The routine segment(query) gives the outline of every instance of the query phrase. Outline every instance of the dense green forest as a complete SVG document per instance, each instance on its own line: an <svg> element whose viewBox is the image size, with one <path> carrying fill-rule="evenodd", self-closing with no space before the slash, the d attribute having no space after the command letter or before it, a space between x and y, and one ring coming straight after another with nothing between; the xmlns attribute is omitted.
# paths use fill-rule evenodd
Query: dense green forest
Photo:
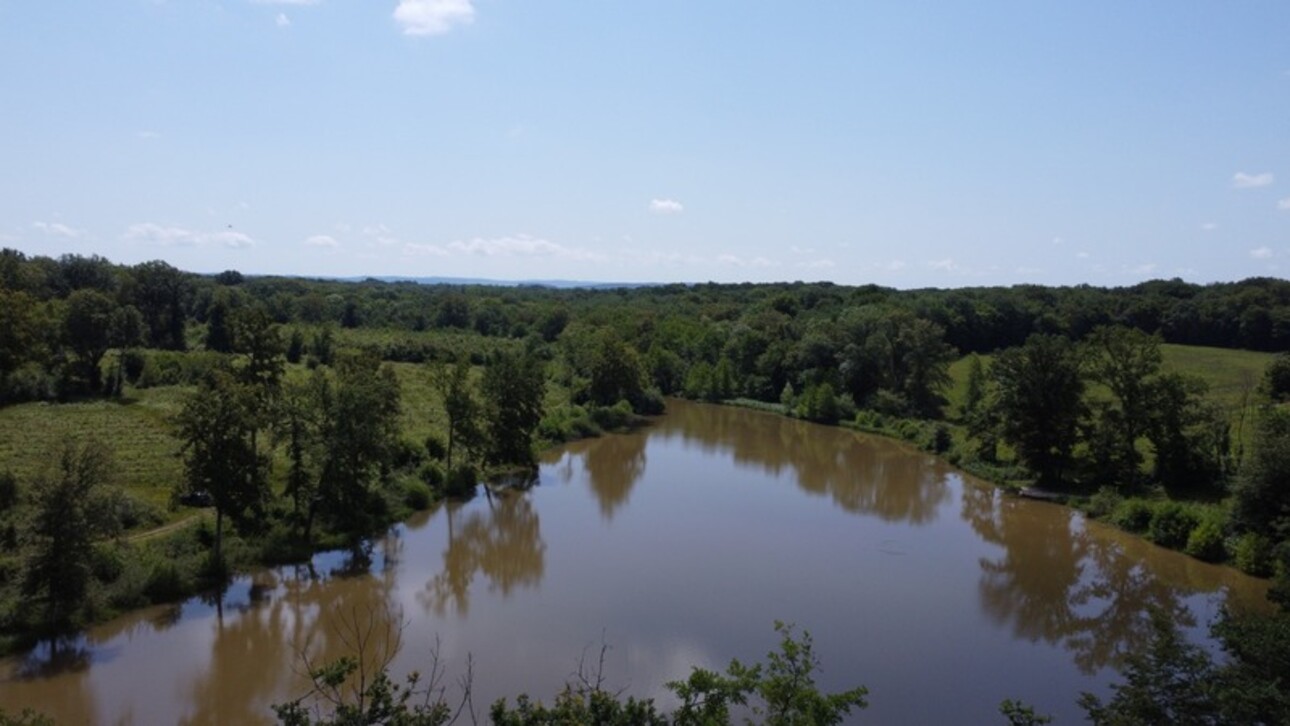
<svg viewBox="0 0 1290 726"><path fill-rule="evenodd" d="M622 427L662 411L667 396L756 406L811 420L903 437L1001 485L1037 486L1156 543L1276 580L1271 595L1284 605L1290 592L1290 410L1290 356L1241 353L1242 376L1202 368L1198 346L1278 353L1290 347L1290 282L1265 278L1202 286L1171 279L1121 288L1024 286L910 291L820 283L667 285L614 289L431 285L185 273L159 261L124 267L95 256L32 257L0 250L0 433L0 634L8 648L139 605L171 599L217 584L233 569L303 558L319 547L361 547L368 536L439 497L470 496L481 479L525 481L541 447ZM1287 684L1269 676L1280 661L1250 644L1285 643L1283 620L1266 627L1236 623L1222 633L1230 654L1264 653L1251 669L1269 708L1287 714ZM1161 627L1161 647L1193 657Z"/></svg>

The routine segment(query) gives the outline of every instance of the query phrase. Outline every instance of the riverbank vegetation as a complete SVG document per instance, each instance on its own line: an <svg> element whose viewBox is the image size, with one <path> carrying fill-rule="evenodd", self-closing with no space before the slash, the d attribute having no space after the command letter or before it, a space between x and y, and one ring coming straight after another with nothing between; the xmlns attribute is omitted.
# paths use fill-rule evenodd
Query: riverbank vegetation
<svg viewBox="0 0 1290 726"><path fill-rule="evenodd" d="M910 291L826 284L680 285L597 289L467 286L189 274L158 261L125 267L97 257L43 258L3 249L0 261L0 640L8 648L134 607L217 585L230 570L302 558L318 547L351 546L436 497L472 495L480 479L525 480L541 447L628 426L662 410L665 395L750 405L806 419L906 438L993 482L1059 493L1089 513L1161 544L1277 580L1273 596L1285 598L1290 559L1290 411L1290 358L1270 354L1290 347L1290 283L1272 278L1202 286L1171 280L1113 289L1016 287Z"/></svg>

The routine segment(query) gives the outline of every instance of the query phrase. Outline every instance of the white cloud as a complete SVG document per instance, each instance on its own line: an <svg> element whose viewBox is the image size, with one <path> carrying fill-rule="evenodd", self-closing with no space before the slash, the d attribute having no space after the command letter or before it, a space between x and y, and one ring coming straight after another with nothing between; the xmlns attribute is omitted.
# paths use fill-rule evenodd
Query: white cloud
<svg viewBox="0 0 1290 726"><path fill-rule="evenodd" d="M655 249L644 250L638 249L623 249L617 254L621 260L630 265L655 265L688 266L705 264L707 261L697 255L674 252L668 252Z"/></svg>
<svg viewBox="0 0 1290 726"><path fill-rule="evenodd" d="M1088 259L1091 255L1086 251L1081 251L1076 254L1076 258L1081 259Z"/></svg>
<svg viewBox="0 0 1290 726"><path fill-rule="evenodd" d="M765 268L777 266L776 263L762 256L747 259L731 254L722 254L717 257L716 261L721 264L744 268Z"/></svg>
<svg viewBox="0 0 1290 726"><path fill-rule="evenodd" d="M544 239L522 234L497 238L475 238L450 242L446 246L450 252L491 257L554 257L573 260L606 260L605 255L584 249L572 248Z"/></svg>
<svg viewBox="0 0 1290 726"><path fill-rule="evenodd" d="M68 239L77 239L82 237L86 234L83 230L77 229L61 223L50 223L42 221L37 221L32 223L32 228L51 236L67 238Z"/></svg>
<svg viewBox="0 0 1290 726"><path fill-rule="evenodd" d="M1208 222L1201 225L1201 229L1205 231L1212 231L1218 229L1218 224L1212 222Z"/></svg>
<svg viewBox="0 0 1290 726"><path fill-rule="evenodd" d="M1130 269L1129 271L1134 274L1143 275L1152 274L1157 268L1157 263L1144 263Z"/></svg>
<svg viewBox="0 0 1290 726"><path fill-rule="evenodd" d="M929 261L928 266L934 270L951 271L958 269L958 267L952 258L942 258L944 259Z"/></svg>
<svg viewBox="0 0 1290 726"><path fill-rule="evenodd" d="M287 27L291 25L291 21L286 14L280 12L276 17L275 22L278 27Z"/></svg>
<svg viewBox="0 0 1290 726"><path fill-rule="evenodd" d="M1058 246L1064 244L1064 240L1061 236L1057 236L1052 238L1052 245Z"/></svg>
<svg viewBox="0 0 1290 726"><path fill-rule="evenodd" d="M1278 209L1284 211L1290 211L1290 197L1288 197L1278 201L1277 206Z"/></svg>
<svg viewBox="0 0 1290 726"><path fill-rule="evenodd" d="M1274 254L1273 250L1266 246L1263 246L1249 251L1249 254L1251 258L1263 260L1272 258Z"/></svg>
<svg viewBox="0 0 1290 726"><path fill-rule="evenodd" d="M437 245L417 243L408 243L403 246L403 253L408 256L419 255L427 256L446 257L450 253L445 249Z"/></svg>
<svg viewBox="0 0 1290 726"><path fill-rule="evenodd" d="M795 266L799 268L816 270L829 269L836 267L836 265L832 260L826 259L818 259L814 260L798 262Z"/></svg>
<svg viewBox="0 0 1290 726"><path fill-rule="evenodd" d="M335 249L339 247L339 242L334 238L328 235L314 235L305 239L302 243L306 247L320 248Z"/></svg>
<svg viewBox="0 0 1290 726"><path fill-rule="evenodd" d="M903 260L896 259L891 261L884 266L887 271L898 271L905 268L908 264Z"/></svg>
<svg viewBox="0 0 1290 726"><path fill-rule="evenodd" d="M1015 268L1015 273L1021 275L1035 275L1043 273L1043 268L1023 266L1019 266Z"/></svg>
<svg viewBox="0 0 1290 726"><path fill-rule="evenodd" d="M404 34L417 36L440 35L447 33L456 25L473 23L475 13L473 0L400 0L393 14L394 19L402 26Z"/></svg>
<svg viewBox="0 0 1290 726"><path fill-rule="evenodd" d="M1274 175L1270 172L1266 172L1254 174L1249 174L1242 172L1238 172L1233 175L1232 182L1233 187L1239 189L1264 187L1270 185L1274 182Z"/></svg>
<svg viewBox="0 0 1290 726"><path fill-rule="evenodd" d="M319 0L251 0L255 4L284 5L305 6L318 4Z"/></svg>
<svg viewBox="0 0 1290 726"><path fill-rule="evenodd" d="M216 232L196 231L174 226L164 226L153 223L138 223L130 226L121 237L128 241L139 241L166 246L218 246L234 249L241 249L255 246L255 240L243 233L231 230Z"/></svg>
<svg viewBox="0 0 1290 726"><path fill-rule="evenodd" d="M136 133L136 137L142 140L152 140L160 138L161 134L159 132L152 130L142 130Z"/></svg>
<svg viewBox="0 0 1290 726"><path fill-rule="evenodd" d="M492 258L555 258L576 261L604 261L608 259L606 255L587 249L570 247L541 238L522 234L495 238L475 238L453 241L443 245L426 243L403 243L402 248L404 255L444 257L462 255L471 255ZM378 237L378 241L385 243L393 241L391 237Z"/></svg>
<svg viewBox="0 0 1290 726"><path fill-rule="evenodd" d="M684 211L684 206L678 201L671 199L663 198L665 199L652 199L649 204L649 211L655 214L666 215L679 214Z"/></svg>

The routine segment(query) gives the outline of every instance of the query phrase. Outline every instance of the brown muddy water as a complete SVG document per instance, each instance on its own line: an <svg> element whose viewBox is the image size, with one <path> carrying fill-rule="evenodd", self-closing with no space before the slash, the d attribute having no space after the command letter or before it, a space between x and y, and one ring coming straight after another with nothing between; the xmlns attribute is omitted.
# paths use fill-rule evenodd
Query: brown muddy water
<svg viewBox="0 0 1290 726"><path fill-rule="evenodd" d="M345 554L322 554L309 566L284 568L237 580L223 596L142 611L89 631L72 641L0 663L0 704L12 711L30 705L66 723L271 723L270 705L304 693L302 652L319 662L348 653L355 619L369 631L370 657L387 650L385 622L404 623L392 671L430 670L435 641L450 698L472 660L475 712L483 723L492 699L525 692L548 701L584 662L594 665L602 642L608 644L603 672L607 687L673 704L661 683L685 677L692 665L721 669L734 657L754 662L775 646L774 620L790 621L812 632L824 669L819 681L826 690L867 685L871 706L852 720L873 723L997 723L1000 699L1023 699L1066 724L1083 720L1074 702L1082 689L1104 694L1119 655L1144 643L1148 606L1163 607L1201 643L1224 602L1236 608L1263 608L1265 583L1143 543L1054 504L1014 499L900 443L747 410L671 401L668 414L640 432L581 442L547 453L534 489L439 507L408 522L374 545L371 563L354 564Z"/></svg>

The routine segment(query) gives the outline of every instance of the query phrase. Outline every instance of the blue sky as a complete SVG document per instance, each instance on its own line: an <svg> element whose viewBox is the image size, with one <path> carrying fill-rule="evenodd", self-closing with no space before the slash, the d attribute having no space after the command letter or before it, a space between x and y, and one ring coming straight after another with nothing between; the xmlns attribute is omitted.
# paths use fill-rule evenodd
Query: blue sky
<svg viewBox="0 0 1290 726"><path fill-rule="evenodd" d="M1290 2L870 2L462 0L0 0L0 244L32 254L95 253L126 263L160 258L189 270L322 275L396 275L644 281L826 280L910 287L1020 283L1121 285L1162 276L1205 282L1290 272Z"/></svg>

